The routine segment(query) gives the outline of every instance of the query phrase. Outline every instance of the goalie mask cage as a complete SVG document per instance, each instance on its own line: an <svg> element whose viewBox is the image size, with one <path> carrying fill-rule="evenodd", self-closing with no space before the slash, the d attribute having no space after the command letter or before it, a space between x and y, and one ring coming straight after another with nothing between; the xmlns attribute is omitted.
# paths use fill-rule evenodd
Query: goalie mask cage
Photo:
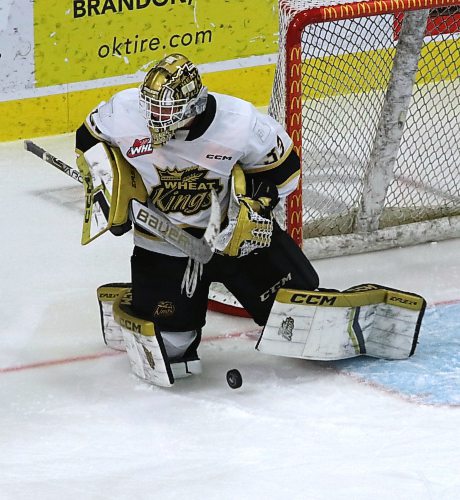
<svg viewBox="0 0 460 500"><path fill-rule="evenodd" d="M302 164L301 187L286 201L285 226L311 259L400 246L460 236L460 0L386 0L358 2L299 0L279 0L280 37L279 54L269 111L289 132Z"/></svg>

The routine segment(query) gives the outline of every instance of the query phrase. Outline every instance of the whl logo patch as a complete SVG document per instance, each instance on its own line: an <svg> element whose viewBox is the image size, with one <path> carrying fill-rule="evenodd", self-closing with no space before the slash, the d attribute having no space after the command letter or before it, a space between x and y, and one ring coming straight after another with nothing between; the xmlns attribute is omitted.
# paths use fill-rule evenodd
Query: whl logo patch
<svg viewBox="0 0 460 500"><path fill-rule="evenodd" d="M153 151L153 147L151 143L151 138L143 138L141 139L135 139L133 145L128 149L127 154L128 158L133 158L144 155L149 154Z"/></svg>

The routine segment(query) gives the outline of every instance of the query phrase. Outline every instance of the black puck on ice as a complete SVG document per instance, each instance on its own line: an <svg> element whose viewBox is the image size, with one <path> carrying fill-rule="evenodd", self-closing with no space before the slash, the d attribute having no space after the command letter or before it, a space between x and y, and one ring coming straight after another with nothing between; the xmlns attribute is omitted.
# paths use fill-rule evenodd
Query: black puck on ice
<svg viewBox="0 0 460 500"><path fill-rule="evenodd" d="M232 369L228 371L226 375L226 379L228 384L232 389L236 389L241 387L243 382L241 373L236 369Z"/></svg>

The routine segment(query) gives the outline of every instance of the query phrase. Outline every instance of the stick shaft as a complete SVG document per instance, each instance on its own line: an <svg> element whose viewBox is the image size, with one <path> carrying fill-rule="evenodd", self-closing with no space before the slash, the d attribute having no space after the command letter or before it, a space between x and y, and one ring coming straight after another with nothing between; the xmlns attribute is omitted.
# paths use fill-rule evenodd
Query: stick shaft
<svg viewBox="0 0 460 500"><path fill-rule="evenodd" d="M34 141L26 140L25 139L24 144L25 149L61 171L78 182L83 183L82 176L78 170L65 163L33 142Z"/></svg>

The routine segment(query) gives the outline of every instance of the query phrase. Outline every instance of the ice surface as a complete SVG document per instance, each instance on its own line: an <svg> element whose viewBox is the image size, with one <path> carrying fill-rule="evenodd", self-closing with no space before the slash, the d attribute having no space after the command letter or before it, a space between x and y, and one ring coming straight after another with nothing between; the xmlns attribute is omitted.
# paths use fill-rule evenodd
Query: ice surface
<svg viewBox="0 0 460 500"><path fill-rule="evenodd" d="M331 369L340 370L367 383L374 384L384 390L390 390L398 393L412 400L429 404L442 404L460 406L460 302L448 304L438 304L428 308L425 314L418 340L417 355L402 361L393 361L364 357L354 358L326 364Z"/></svg>
<svg viewBox="0 0 460 500"><path fill-rule="evenodd" d="M310 500L460 499L460 407L422 405L312 362L268 356L253 351L259 328L250 320L209 313L201 350L204 375L180 381L171 390L146 386L131 375L126 355L107 350L102 342L95 288L102 283L129 280L130 234L117 238L107 234L85 247L80 246L83 199L82 187L23 149L22 142L0 144L1 211L0 276L1 280L0 389L0 498L5 500L92 499L306 499ZM342 289L360 283L371 282L422 294L435 312L439 306L437 329L460 327L441 303L460 300L460 240L315 262L324 286ZM71 135L37 140L39 144L67 162L73 162ZM233 391L226 385L225 374L229 368L238 368L243 376L243 388ZM432 377L437 377L443 366L433 365Z"/></svg>

